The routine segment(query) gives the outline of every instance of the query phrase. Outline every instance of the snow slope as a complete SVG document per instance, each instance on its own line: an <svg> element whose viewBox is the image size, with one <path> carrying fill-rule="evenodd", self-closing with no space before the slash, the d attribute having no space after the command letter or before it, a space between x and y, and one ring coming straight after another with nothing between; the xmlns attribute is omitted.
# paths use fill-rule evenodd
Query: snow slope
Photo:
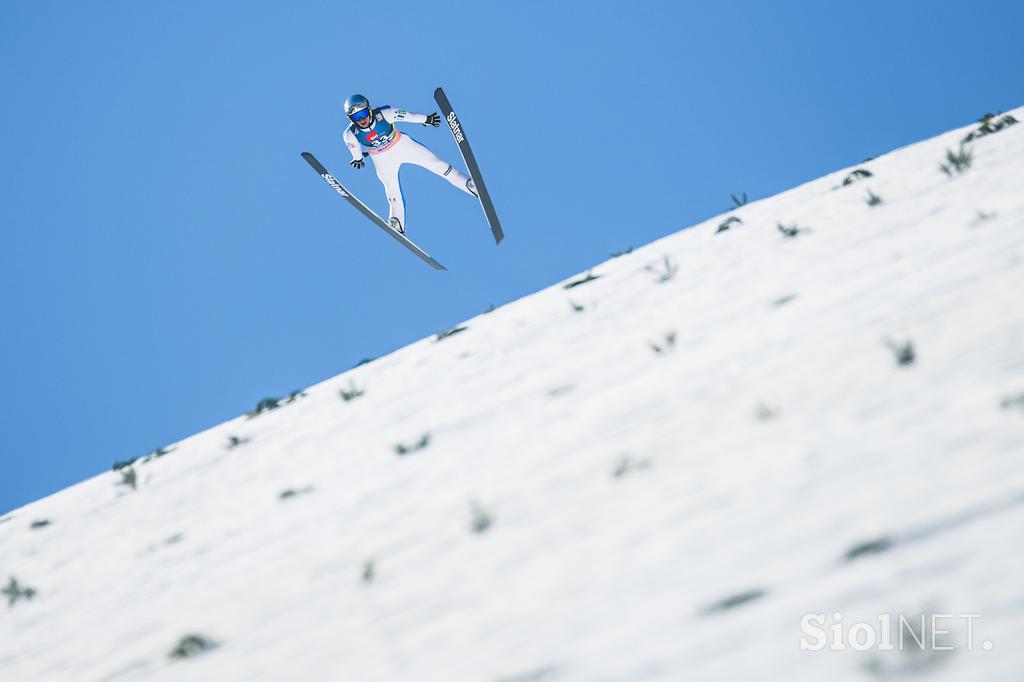
<svg viewBox="0 0 1024 682"><path fill-rule="evenodd" d="M874 174L842 187L852 167L731 212L743 221L718 234L719 216L593 268L597 279L566 289L582 275L464 323L465 330L442 339L428 338L306 390L305 395L259 416L239 418L175 444L167 455L134 463L136 489L120 483L127 470L108 472L0 518L0 656L3 682L168 680L590 682L677 680L1020 680L1024 664L1024 285L1024 124L973 141L973 167L947 178L937 166L975 124L858 165ZM838 611L846 624L877 623L880 614L976 616L937 621L938 643L954 651L801 651L801 617L820 612L831 626ZM182 659L168 655L190 633L215 646ZM892 346L911 342L915 360L901 365ZM346 402L338 393L355 387L365 393ZM788 239L777 224L805 229ZM868 189L884 203L867 206Z"/></svg>

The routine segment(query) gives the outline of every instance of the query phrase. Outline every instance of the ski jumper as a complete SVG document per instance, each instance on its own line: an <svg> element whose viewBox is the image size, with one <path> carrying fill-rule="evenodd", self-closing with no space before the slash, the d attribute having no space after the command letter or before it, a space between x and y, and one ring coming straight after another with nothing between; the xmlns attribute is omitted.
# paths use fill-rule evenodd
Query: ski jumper
<svg viewBox="0 0 1024 682"><path fill-rule="evenodd" d="M351 122L342 136L354 160L362 159L362 148L366 149L373 161L378 178L384 185L389 204L389 218L398 218L401 225L405 226L405 207L398 172L403 163L410 163L422 167L446 179L454 186L473 196L477 196L466 186L470 178L436 156L428 149L407 135L403 135L394 124L399 122L414 123L425 123L427 115L385 106L372 111L372 124L366 130Z"/></svg>

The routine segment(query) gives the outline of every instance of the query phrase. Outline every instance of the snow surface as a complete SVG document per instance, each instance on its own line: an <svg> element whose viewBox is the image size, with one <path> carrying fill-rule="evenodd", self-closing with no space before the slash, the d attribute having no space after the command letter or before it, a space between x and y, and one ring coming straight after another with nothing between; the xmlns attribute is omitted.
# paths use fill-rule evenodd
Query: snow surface
<svg viewBox="0 0 1024 682"><path fill-rule="evenodd" d="M566 290L579 276L464 323L460 334L423 340L308 389L306 395L252 419L244 416L177 443L167 455L134 464L138 489L119 484L124 472L108 472L0 517L0 587L37 590L33 598L0 599L0 678L3 682L151 680L295 680L549 682L689 680L1021 680L1024 663L1024 123L974 141L972 168L950 179L938 167L974 124L859 165L874 175L842 187L852 167L731 212L743 221L718 234L721 215L593 268L597 279ZM876 622L880 614L976 614L970 641L957 618L939 638L955 651L800 651L802 615L839 612L845 624ZM181 660L168 654L189 633L217 646ZM914 346L915 361L901 366L886 341ZM395 445L412 447L429 433L427 447L399 456ZM348 402L338 395L354 386L366 392ZM777 223L807 230L784 238ZM868 189L885 203L867 206Z"/></svg>

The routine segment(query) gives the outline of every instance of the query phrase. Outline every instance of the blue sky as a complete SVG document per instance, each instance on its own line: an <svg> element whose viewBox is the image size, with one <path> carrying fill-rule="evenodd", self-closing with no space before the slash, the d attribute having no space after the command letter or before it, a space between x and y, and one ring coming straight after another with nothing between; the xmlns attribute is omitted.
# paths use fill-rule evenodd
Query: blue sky
<svg viewBox="0 0 1024 682"><path fill-rule="evenodd" d="M730 192L762 197L997 111L1024 105L1022 82L1024 4L995 0L974 11L961 3L868 1L852 3L792 2L399 2L367 4L328 2L41 2L8 4L0 28L0 135L4 159L0 167L0 303L4 312L0 359L4 388L0 403L0 514L245 411L262 399L312 384L498 305L519 298L606 259L610 252L646 243L728 209ZM371 169L351 170L341 140L344 97L358 91L375 102L430 113L437 85L445 86L469 134L505 227L506 241L496 248L477 204L420 168L403 170L410 236L450 269L435 273L388 239L330 191L298 156L309 149L373 208L385 211L383 192ZM408 126L406 130L446 160L462 162L447 130Z"/></svg>

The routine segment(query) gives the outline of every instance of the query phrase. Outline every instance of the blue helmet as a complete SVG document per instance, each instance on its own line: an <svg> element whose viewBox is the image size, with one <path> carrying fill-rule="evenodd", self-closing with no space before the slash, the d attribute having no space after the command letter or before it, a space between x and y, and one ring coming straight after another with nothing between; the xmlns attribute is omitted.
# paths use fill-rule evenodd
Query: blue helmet
<svg viewBox="0 0 1024 682"><path fill-rule="evenodd" d="M361 118L373 114L368 99L359 94L354 94L345 99L344 106L346 114L351 120L356 121L351 117L359 112L364 110L368 113L358 116Z"/></svg>

